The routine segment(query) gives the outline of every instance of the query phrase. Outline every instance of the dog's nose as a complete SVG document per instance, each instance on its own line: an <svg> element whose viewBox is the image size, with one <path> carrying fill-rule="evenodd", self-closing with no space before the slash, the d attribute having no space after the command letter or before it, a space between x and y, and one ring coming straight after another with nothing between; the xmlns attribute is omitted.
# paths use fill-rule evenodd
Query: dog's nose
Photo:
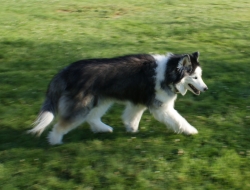
<svg viewBox="0 0 250 190"><path fill-rule="evenodd" d="M206 87L202 90L207 91L209 89Z"/></svg>

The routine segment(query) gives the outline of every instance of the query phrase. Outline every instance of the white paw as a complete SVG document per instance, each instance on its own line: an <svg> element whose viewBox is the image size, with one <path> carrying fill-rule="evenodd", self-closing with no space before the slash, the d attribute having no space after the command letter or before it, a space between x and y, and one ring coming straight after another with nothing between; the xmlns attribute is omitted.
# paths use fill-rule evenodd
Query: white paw
<svg viewBox="0 0 250 190"><path fill-rule="evenodd" d="M126 132L132 133L136 133L140 131L136 128L131 127L126 125Z"/></svg>
<svg viewBox="0 0 250 190"><path fill-rule="evenodd" d="M106 133L107 132L112 133L113 132L113 128L108 126L103 127L105 126L99 127L92 127L91 125L91 129L93 133Z"/></svg>
<svg viewBox="0 0 250 190"><path fill-rule="evenodd" d="M62 139L62 135L57 134L53 131L51 131L48 136L48 141L50 144L51 145L58 145L63 144Z"/></svg>
<svg viewBox="0 0 250 190"><path fill-rule="evenodd" d="M192 126L190 126L184 130L183 133L187 135L191 135L198 134L198 130Z"/></svg>

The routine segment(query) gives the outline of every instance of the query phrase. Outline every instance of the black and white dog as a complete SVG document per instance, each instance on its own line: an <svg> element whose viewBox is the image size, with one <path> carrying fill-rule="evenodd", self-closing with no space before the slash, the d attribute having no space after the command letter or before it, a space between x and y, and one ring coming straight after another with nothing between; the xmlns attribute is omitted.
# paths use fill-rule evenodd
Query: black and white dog
<svg viewBox="0 0 250 190"><path fill-rule="evenodd" d="M93 132L112 132L113 128L103 123L100 119L114 102L123 102L127 104L122 118L128 132L137 132L140 119L144 111L148 108L156 119L165 124L176 132L182 132L186 134L195 134L199 132L185 120L174 108L174 103L177 97L177 93L184 95L189 90L194 94L199 95L201 91L206 91L208 88L201 78L202 72L199 62L198 63L199 51L191 54L178 54L156 55L143 54L126 56L114 58L81 60L71 64L56 75L51 81L47 91L45 103L44 102L34 128L28 132L40 135L44 130L52 121L57 113L58 115L58 120L53 129L49 134L48 138L50 145L61 144L64 135L84 122L88 122Z"/></svg>

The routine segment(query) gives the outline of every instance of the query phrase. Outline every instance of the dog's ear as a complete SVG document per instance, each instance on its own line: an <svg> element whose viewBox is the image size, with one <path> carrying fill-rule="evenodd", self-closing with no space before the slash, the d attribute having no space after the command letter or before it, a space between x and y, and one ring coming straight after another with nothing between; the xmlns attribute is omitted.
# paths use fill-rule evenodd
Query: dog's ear
<svg viewBox="0 0 250 190"><path fill-rule="evenodd" d="M177 67L178 70L185 70L183 69L188 70L190 70L188 68L192 67L191 60L190 61L190 56L187 54L183 56L180 60Z"/></svg>
<svg viewBox="0 0 250 190"><path fill-rule="evenodd" d="M198 51L193 53L192 52L192 56L198 61L200 54Z"/></svg>
<svg viewBox="0 0 250 190"><path fill-rule="evenodd" d="M187 90L185 87L184 83L182 82L184 81L180 81L180 82L175 85L175 86L179 92L180 93L184 96L186 94Z"/></svg>

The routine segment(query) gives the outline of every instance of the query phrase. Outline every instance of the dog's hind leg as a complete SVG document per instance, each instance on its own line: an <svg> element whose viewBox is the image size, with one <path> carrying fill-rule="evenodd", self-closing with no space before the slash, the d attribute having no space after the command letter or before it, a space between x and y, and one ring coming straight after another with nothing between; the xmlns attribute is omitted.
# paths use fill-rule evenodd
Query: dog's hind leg
<svg viewBox="0 0 250 190"><path fill-rule="evenodd" d="M67 119L60 117L59 120L54 126L51 132L49 133L48 138L49 143L52 145L62 144L63 143L62 140L64 135L78 126L85 121L86 117L83 117L79 115L79 116L73 118Z"/></svg>
<svg viewBox="0 0 250 190"><path fill-rule="evenodd" d="M126 128L127 132L131 132L133 133L138 131L138 128L141 117L143 113L146 109L146 107L142 105L135 105L131 103L128 103L124 111L122 118Z"/></svg>
<svg viewBox="0 0 250 190"><path fill-rule="evenodd" d="M109 132L113 132L113 128L105 124L101 121L101 117L105 114L108 109L113 103L113 101L103 100L101 100L96 107L93 108L90 112L87 117L87 121L91 127L91 129L94 133Z"/></svg>
<svg viewBox="0 0 250 190"><path fill-rule="evenodd" d="M180 133L184 133L188 135L196 134L198 133L197 129L192 126L173 108L167 108L163 106L164 107L156 108L151 108L150 111L157 120L163 123L167 126L174 130L175 132Z"/></svg>
<svg viewBox="0 0 250 190"><path fill-rule="evenodd" d="M59 119L58 123L55 124L52 130L49 134L48 136L48 140L51 145L62 144L62 141L63 135L67 134L67 133L75 128L85 121L88 114L92 108L93 106L93 101L91 97L86 97L80 101L77 99L73 99L66 96L64 96L60 98L58 109L59 107L59 114L58 112L59 118L57 119Z"/></svg>

